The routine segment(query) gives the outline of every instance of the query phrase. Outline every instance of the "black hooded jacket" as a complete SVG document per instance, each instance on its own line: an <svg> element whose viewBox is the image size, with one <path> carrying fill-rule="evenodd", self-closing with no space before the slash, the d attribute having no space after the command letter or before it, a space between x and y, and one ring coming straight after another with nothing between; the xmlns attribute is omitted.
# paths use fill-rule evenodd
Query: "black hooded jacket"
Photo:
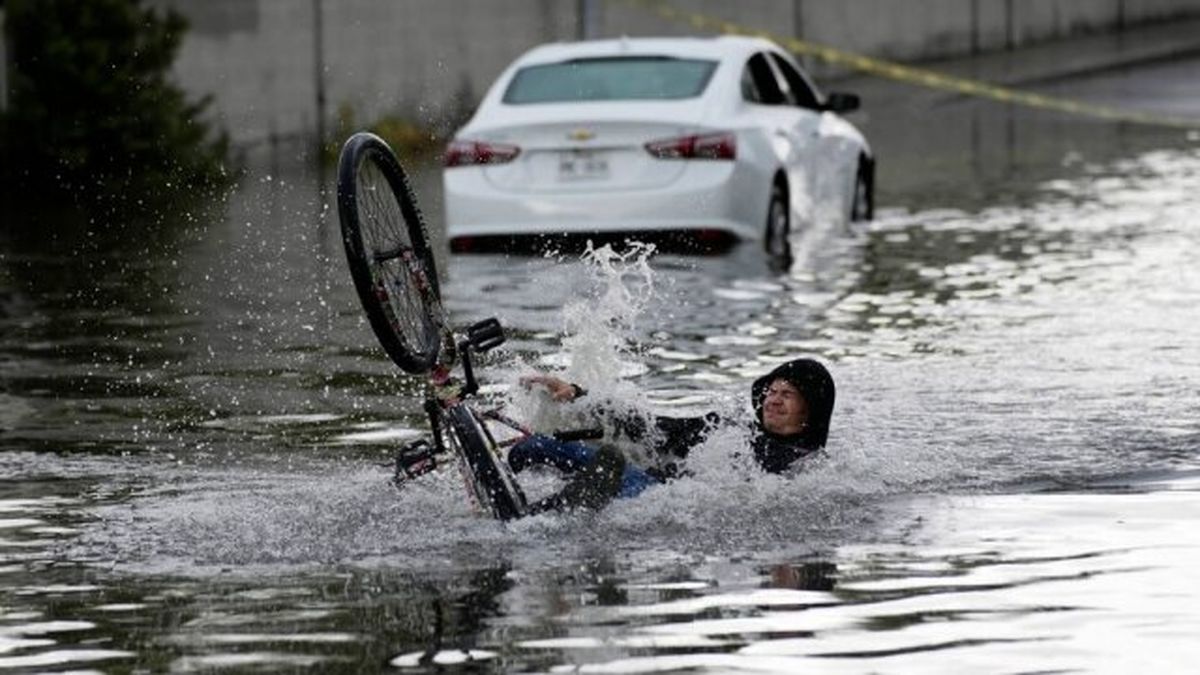
<svg viewBox="0 0 1200 675"><path fill-rule="evenodd" d="M785 470L797 459L824 447L826 443L835 399L835 387L832 377L824 366L815 360L804 358L784 363L752 384L752 402L756 417L756 434L752 444L755 459L764 470L775 473ZM800 392L808 406L808 420L799 434L784 436L772 433L763 428L763 407L767 389L772 382L781 379L788 382Z"/></svg>
<svg viewBox="0 0 1200 675"><path fill-rule="evenodd" d="M751 390L755 419L751 444L754 458L765 471L778 474L789 468L795 461L824 447L828 434L835 393L833 379L823 365L813 359L798 359L783 364L752 384ZM530 505L525 515L581 507L597 510L620 493L625 483L627 463L620 452L604 445L595 451L595 461L582 466L571 464L577 461L578 451L564 451L560 441L556 446L553 442L549 448L530 448L529 456L517 454L529 461L547 463L576 474L561 491ZM703 441L707 434L723 422L714 412L700 417L686 418L655 417L651 421L635 416L608 416L630 440L644 442L654 438L654 450L668 457L685 458L692 448ZM808 409L808 417L800 433L785 436L768 432L763 426L763 406L768 386L779 379L792 383L804 398ZM662 482L679 474L674 462L666 461L655 467L645 469L645 473ZM518 472L518 460L510 452L509 461ZM648 434L647 423L655 425L657 433ZM520 453L523 444L515 447L512 453Z"/></svg>
<svg viewBox="0 0 1200 675"><path fill-rule="evenodd" d="M798 459L823 448L826 444L835 398L835 387L832 377L826 368L815 359L801 358L782 364L753 383L751 389L751 400L755 415L752 443L753 457L763 470L773 473L783 472ZM769 432L762 426L762 411L766 390L770 384L780 378L795 386L804 398L808 407L808 419L803 431L794 435L780 435ZM659 440L654 448L658 453L683 459L692 448L701 443L710 431L724 422L715 412L703 416L687 418L657 417L654 422ZM626 427L627 434L635 440L644 435L644 429ZM665 470L656 472L666 477L674 476L674 465L667 465Z"/></svg>

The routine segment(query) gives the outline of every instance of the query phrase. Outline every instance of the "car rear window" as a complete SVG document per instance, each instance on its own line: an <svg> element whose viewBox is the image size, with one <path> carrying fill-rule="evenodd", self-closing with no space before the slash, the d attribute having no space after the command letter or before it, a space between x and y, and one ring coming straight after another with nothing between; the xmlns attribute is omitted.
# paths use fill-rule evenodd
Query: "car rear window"
<svg viewBox="0 0 1200 675"><path fill-rule="evenodd" d="M716 66L716 61L667 57L614 57L581 59L525 67L518 71L504 93L503 102L509 104L627 100L668 100L692 98L700 95L707 85Z"/></svg>

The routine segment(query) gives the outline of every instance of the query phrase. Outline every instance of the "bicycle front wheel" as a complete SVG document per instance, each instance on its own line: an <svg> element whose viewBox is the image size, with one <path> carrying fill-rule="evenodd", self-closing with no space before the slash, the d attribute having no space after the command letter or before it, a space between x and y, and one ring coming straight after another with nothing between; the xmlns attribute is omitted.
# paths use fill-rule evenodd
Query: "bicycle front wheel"
<svg viewBox="0 0 1200 675"><path fill-rule="evenodd" d="M372 328L385 351L400 368L411 374L421 374L429 371L437 361L444 325L440 301L436 267L423 222L406 175L391 149L383 140L370 133L360 132L350 138L341 151L338 169L338 211L348 263L358 296Z"/></svg>
<svg viewBox="0 0 1200 675"><path fill-rule="evenodd" d="M464 465L464 475L479 505L500 520L510 520L525 515L526 499L510 469L495 450L496 444L473 412L464 405L454 405L446 411L452 443Z"/></svg>

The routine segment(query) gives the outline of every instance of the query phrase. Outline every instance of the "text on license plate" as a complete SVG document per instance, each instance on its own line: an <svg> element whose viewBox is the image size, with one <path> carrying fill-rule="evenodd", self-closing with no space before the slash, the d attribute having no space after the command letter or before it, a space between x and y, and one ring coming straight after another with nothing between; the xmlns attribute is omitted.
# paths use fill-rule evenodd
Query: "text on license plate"
<svg viewBox="0 0 1200 675"><path fill-rule="evenodd" d="M561 154L559 158L558 171L559 179L564 181L604 179L609 175L609 166L607 157L600 152L583 150L577 150Z"/></svg>

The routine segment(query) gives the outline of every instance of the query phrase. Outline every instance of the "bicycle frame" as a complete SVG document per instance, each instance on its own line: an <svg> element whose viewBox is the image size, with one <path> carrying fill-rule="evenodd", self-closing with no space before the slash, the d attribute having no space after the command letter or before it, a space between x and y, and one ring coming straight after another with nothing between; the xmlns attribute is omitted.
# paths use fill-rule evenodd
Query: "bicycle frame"
<svg viewBox="0 0 1200 675"><path fill-rule="evenodd" d="M471 493L500 520L523 516L525 500L481 415L470 408L467 399L478 391L472 360L474 354L486 352L505 341L499 322L492 318L470 326L457 344L440 301L436 264L429 245L427 231L409 181L393 150L380 138L367 132L352 134L343 147L338 160L338 212L349 271L370 327L393 362L407 374L428 376L425 408L433 430L434 453L425 440L401 448L396 455L393 482L399 485L437 467L436 455L451 451L459 458ZM460 358L464 372L461 381L451 376L451 369Z"/></svg>
<svg viewBox="0 0 1200 675"><path fill-rule="evenodd" d="M429 372L425 408L430 421L433 443L432 454L428 442L422 440L404 447L396 455L393 483L399 487L408 481L437 468L437 455L453 454L458 460L470 493L477 507L490 511L503 521L524 515L525 497L498 451L499 447L483 420L495 420L520 432L523 436L532 433L528 428L495 411L477 412L467 401L479 391L479 385L475 377L473 357L503 344L503 329L494 317L469 326L465 337L443 353L443 359ZM460 381L451 375L454 361L461 361L463 377Z"/></svg>
<svg viewBox="0 0 1200 675"><path fill-rule="evenodd" d="M486 352L504 342L503 330L496 319L488 319L470 326L465 337L446 353L448 363L440 363L429 374L425 409L429 417L434 447L423 439L402 448L397 452L392 483L401 488L406 482L437 468L436 457L451 454L457 458L471 497L478 508L491 511L492 515L502 520L508 520L526 515L527 499L498 448L517 443L534 434L533 430L496 409L478 411L467 402L480 389L474 373L473 354ZM578 440L603 437L601 429L578 429L550 434L562 440ZM502 443L496 441L485 422L490 420L513 429L519 435ZM463 379L459 382L450 374L454 356L462 361ZM450 447L443 441L450 439Z"/></svg>

